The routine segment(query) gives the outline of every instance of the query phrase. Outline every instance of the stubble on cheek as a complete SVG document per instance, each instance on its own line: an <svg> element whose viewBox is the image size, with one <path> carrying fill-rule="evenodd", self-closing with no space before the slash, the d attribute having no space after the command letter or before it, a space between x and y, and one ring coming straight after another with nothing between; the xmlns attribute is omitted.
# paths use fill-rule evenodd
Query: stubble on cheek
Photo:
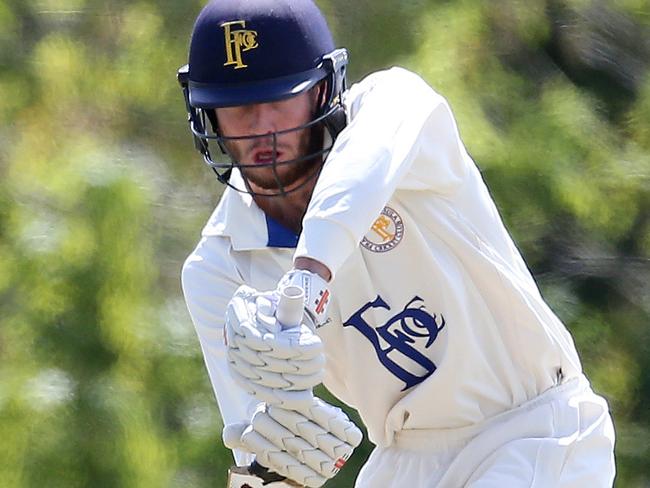
<svg viewBox="0 0 650 488"><path fill-rule="evenodd" d="M241 163L244 156L247 150L246 145L246 141L241 141L225 140L221 143L225 148L228 156L232 162L236 164Z"/></svg>

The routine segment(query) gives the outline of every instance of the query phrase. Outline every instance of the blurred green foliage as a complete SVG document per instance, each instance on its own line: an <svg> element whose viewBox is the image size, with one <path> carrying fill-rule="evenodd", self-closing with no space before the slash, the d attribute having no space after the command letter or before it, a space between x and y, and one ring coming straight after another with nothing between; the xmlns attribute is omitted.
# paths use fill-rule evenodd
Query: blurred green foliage
<svg viewBox="0 0 650 488"><path fill-rule="evenodd" d="M231 455L220 443L221 422L179 286L179 272L221 190L193 150L174 73L185 62L190 30L203 2L171 0L0 0L0 487L61 486L182 487L222 487ZM650 486L650 251L650 3L646 0L595 1L583 0L409 0L321 0L339 43L351 49L351 81L379 68L397 64L414 69L450 100L468 149L478 163L504 217L550 304L572 331L593 386L610 400L617 429L618 487ZM348 487L371 446L366 444L330 487Z"/></svg>

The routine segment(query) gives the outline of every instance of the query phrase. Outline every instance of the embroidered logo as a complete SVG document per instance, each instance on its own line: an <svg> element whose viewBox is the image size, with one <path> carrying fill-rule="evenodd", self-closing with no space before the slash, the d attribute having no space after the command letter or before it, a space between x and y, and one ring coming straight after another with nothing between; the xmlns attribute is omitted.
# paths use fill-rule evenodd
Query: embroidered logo
<svg viewBox="0 0 650 488"><path fill-rule="evenodd" d="M381 253L389 251L395 248L402 240L404 233L404 226L403 221L399 214L392 208L385 206L380 215L374 222L370 230L361 241L361 245L372 252Z"/></svg>
<svg viewBox="0 0 650 488"><path fill-rule="evenodd" d="M390 306L378 295L375 300L366 304L351 316L343 325L355 327L370 341L374 348L380 363L399 379L404 382L404 391L418 384L435 372L437 366L422 352L433 344L446 323L442 315L431 314L426 310L422 299L417 296L407 303L403 310L390 318L383 325L377 326L370 325L363 316L369 309L380 309L391 310Z"/></svg>
<svg viewBox="0 0 650 488"><path fill-rule="evenodd" d="M326 290L321 290L319 291L319 295L314 304L316 306L315 310L317 314L321 314L324 310L328 302L329 298L329 290L325 289Z"/></svg>
<svg viewBox="0 0 650 488"><path fill-rule="evenodd" d="M248 65L243 62L242 57L242 53L258 47L257 36L257 31L249 30L245 29L246 23L242 20L223 23L221 26L224 30L225 39L226 61L223 66L234 66L234 69L246 68ZM232 29L237 26L243 29Z"/></svg>

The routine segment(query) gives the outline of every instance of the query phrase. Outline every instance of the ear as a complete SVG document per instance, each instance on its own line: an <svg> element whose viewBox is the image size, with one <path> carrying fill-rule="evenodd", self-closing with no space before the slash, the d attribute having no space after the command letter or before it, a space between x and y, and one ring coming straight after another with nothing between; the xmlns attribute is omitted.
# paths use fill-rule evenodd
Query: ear
<svg viewBox="0 0 650 488"><path fill-rule="evenodd" d="M314 100L316 109L316 113L320 113L323 108L327 102L328 86L327 80L325 78L312 88L314 95Z"/></svg>
<svg viewBox="0 0 650 488"><path fill-rule="evenodd" d="M210 122L213 130L215 134L218 134L218 122L217 118L216 109L205 109L206 115Z"/></svg>

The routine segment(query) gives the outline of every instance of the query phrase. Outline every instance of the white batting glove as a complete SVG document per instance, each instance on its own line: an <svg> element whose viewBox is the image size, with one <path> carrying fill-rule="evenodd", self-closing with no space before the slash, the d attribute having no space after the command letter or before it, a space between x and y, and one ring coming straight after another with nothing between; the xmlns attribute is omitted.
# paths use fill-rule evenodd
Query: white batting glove
<svg viewBox="0 0 650 488"><path fill-rule="evenodd" d="M361 432L342 410L315 397L310 406L294 411L275 406L259 405L250 423L231 424L225 427L223 433L224 444L231 449L241 449L255 454L257 463L291 480L308 487L317 488L336 475L362 440Z"/></svg>
<svg viewBox="0 0 650 488"><path fill-rule="evenodd" d="M275 313L280 291L261 293L247 286L241 286L236 292L227 307L225 328L229 369L236 382L246 391L261 401L290 408L296 408L311 404L313 397L312 388L322 382L325 361L321 339L314 332L312 319L305 314L302 323L284 330L275 317Z"/></svg>

